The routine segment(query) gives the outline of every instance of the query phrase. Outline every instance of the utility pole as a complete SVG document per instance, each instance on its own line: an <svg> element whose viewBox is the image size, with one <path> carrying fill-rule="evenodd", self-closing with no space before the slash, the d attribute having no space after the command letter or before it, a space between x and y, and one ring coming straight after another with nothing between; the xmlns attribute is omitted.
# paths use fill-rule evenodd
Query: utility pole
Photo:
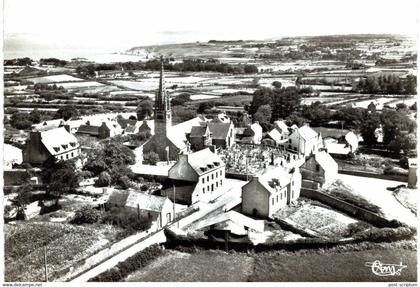
<svg viewBox="0 0 420 287"><path fill-rule="evenodd" d="M175 221L176 213L176 199L175 201L176 193L175 186L173 183L173 221Z"/></svg>
<svg viewBox="0 0 420 287"><path fill-rule="evenodd" d="M47 262L47 248L45 244L44 247L44 266L45 278L45 282L48 282L48 277Z"/></svg>

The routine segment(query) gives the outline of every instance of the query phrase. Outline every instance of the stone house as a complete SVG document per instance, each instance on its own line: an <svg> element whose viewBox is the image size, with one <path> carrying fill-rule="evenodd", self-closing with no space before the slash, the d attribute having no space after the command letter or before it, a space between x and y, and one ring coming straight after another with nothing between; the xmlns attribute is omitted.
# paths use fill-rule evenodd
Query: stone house
<svg viewBox="0 0 420 287"><path fill-rule="evenodd" d="M254 176L247 184L242 187L242 213L255 217L266 218L272 217L277 211L296 200L300 196L301 182L302 178L299 169L295 168L288 170L281 167L276 168L258 176Z"/></svg>
<svg viewBox="0 0 420 287"><path fill-rule="evenodd" d="M338 166L334 159L332 158L330 154L325 151L320 151L319 153L313 154L301 165L300 170L302 177L302 186L306 188L317 189L321 187L326 184L330 183L337 179L338 171Z"/></svg>
<svg viewBox="0 0 420 287"><path fill-rule="evenodd" d="M75 136L68 132L63 126L59 128L52 129L45 131L31 131L24 156L25 161L33 165L38 165L42 164L51 157L57 160L67 160L75 158L80 155L80 147L78 141Z"/></svg>
<svg viewBox="0 0 420 287"><path fill-rule="evenodd" d="M211 152L209 148L208 148L189 154L181 155L178 161L169 169L168 176L172 182L175 189L175 201L187 204L192 204L199 201L210 201L222 194L225 184L225 165L219 156ZM162 192L173 200L173 189L170 188Z"/></svg>

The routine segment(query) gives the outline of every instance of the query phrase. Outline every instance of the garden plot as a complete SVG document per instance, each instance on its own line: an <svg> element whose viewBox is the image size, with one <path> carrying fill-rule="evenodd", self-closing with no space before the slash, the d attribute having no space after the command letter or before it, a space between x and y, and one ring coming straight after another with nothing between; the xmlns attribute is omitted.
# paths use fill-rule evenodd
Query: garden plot
<svg viewBox="0 0 420 287"><path fill-rule="evenodd" d="M350 224L358 222L357 220L352 218L337 211L313 203L312 201L301 200L294 206L289 206L281 210L275 214L275 217L281 219L289 219L301 226L317 232L322 235L327 236L346 236Z"/></svg>
<svg viewBox="0 0 420 287"><path fill-rule="evenodd" d="M61 75L56 75L40 77L32 78L26 80L33 82L34 84L41 83L57 83L68 82L83 81L83 79L78 78L65 74Z"/></svg>
<svg viewBox="0 0 420 287"><path fill-rule="evenodd" d="M70 267L74 265L77 261L90 256L106 246L112 241L120 230L113 227L88 225L76 226L69 224L41 222L20 222L13 224L6 224L4 228L5 236L5 280L13 282L37 282L44 281L44 266L43 262L44 248L46 245L47 255L49 280L52 281L67 272Z"/></svg>

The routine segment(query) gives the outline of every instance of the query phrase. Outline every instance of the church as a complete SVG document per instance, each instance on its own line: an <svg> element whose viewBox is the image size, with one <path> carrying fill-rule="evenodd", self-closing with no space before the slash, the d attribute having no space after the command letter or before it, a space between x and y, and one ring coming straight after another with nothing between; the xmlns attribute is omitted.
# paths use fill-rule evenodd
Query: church
<svg viewBox="0 0 420 287"><path fill-rule="evenodd" d="M172 118L170 98L165 86L164 76L163 59L160 73L159 88L155 96L154 113L154 134L143 146L143 155L152 152L154 152L158 154L160 161L169 161L178 160L179 154L188 152L188 144L181 138L185 137L185 133L178 134L171 130L175 127L172 126Z"/></svg>

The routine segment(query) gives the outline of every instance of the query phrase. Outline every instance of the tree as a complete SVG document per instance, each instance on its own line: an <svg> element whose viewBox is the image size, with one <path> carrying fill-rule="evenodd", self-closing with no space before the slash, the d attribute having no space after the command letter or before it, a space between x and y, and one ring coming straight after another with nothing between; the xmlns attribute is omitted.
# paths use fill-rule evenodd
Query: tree
<svg viewBox="0 0 420 287"><path fill-rule="evenodd" d="M101 187L106 187L110 185L112 181L112 179L108 172L104 171L100 173L98 178L95 183L96 186Z"/></svg>
<svg viewBox="0 0 420 287"><path fill-rule="evenodd" d="M190 94L186 93L183 93L179 95L173 98L172 97L171 104L174 106L179 105L183 105L187 102L190 101Z"/></svg>
<svg viewBox="0 0 420 287"><path fill-rule="evenodd" d="M272 121L286 118L294 112L300 106L301 96L300 91L295 87L286 87L288 88L275 89L274 92L272 104L272 110L273 112L272 117Z"/></svg>
<svg viewBox="0 0 420 287"><path fill-rule="evenodd" d="M36 107L35 109L30 112L29 115L29 120L33 123L35 124L40 123L41 119L41 115Z"/></svg>
<svg viewBox="0 0 420 287"><path fill-rule="evenodd" d="M17 212L19 213L25 218L26 218L25 211L24 213L24 209L30 202L31 198L31 194L32 188L30 184L25 184L21 186L20 186L17 192L17 197L16 195L15 202L17 203L19 211Z"/></svg>
<svg viewBox="0 0 420 287"><path fill-rule="evenodd" d="M257 111L260 106L265 105L271 105L272 103L272 93L271 89L265 88L261 88L257 90L254 93L250 106L248 107L248 111L251 116L253 116Z"/></svg>
<svg viewBox="0 0 420 287"><path fill-rule="evenodd" d="M380 123L380 119L377 113L367 113L362 125L361 124L360 132L363 138L364 144L369 145L373 145L377 143L377 140L375 132L378 127L379 129Z"/></svg>
<svg viewBox="0 0 420 287"><path fill-rule="evenodd" d="M136 111L137 113L137 119L139 120L143 120L150 117L153 113L153 106L150 100L144 100L139 103L139 104Z"/></svg>
<svg viewBox="0 0 420 287"><path fill-rule="evenodd" d="M55 195L56 199L56 207L59 203L59 200L63 194L68 194L76 191L77 187L79 187L80 178L76 172L74 162L67 161L62 163L61 161L54 164L50 171L49 181L45 183L47 183L47 193Z"/></svg>
<svg viewBox="0 0 420 287"><path fill-rule="evenodd" d="M277 88L281 88L282 87L282 83L279 81L274 81L272 84L273 87Z"/></svg>
<svg viewBox="0 0 420 287"><path fill-rule="evenodd" d="M394 140L399 137L401 137L401 132L415 133L416 126L416 122L407 117L405 113L391 110L384 110L381 115L381 122L383 127L383 131L384 135L383 142L386 145L390 144Z"/></svg>
<svg viewBox="0 0 420 287"><path fill-rule="evenodd" d="M197 112L197 113L202 114L206 112L214 107L214 103L212 102L201 102L198 107Z"/></svg>
<svg viewBox="0 0 420 287"><path fill-rule="evenodd" d="M17 129L23 130L27 130L31 128L33 123L32 122L30 118L29 114L25 113L15 113L11 116L11 120L10 122L12 126L13 127Z"/></svg>
<svg viewBox="0 0 420 287"><path fill-rule="evenodd" d="M159 155L156 153L152 151L144 155L144 157L143 161L145 164L156 165L160 160Z"/></svg>
<svg viewBox="0 0 420 287"><path fill-rule="evenodd" d="M254 121L258 121L261 124L266 124L270 122L271 118L271 106L269 105L263 105L259 107L257 111L254 115L253 117Z"/></svg>
<svg viewBox="0 0 420 287"><path fill-rule="evenodd" d="M77 108L73 105L67 105L58 109L54 116L54 119L59 119L63 118L66 121L70 119L71 118L76 118L79 114L79 112Z"/></svg>

